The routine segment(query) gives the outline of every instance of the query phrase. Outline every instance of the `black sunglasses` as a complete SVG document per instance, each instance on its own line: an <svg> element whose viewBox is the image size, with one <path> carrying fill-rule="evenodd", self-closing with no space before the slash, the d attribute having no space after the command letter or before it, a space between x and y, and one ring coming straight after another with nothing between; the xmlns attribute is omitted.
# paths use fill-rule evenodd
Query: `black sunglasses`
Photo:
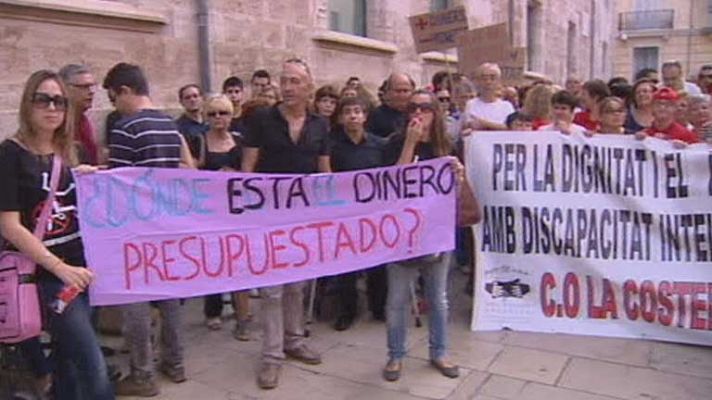
<svg viewBox="0 0 712 400"><path fill-rule="evenodd" d="M435 110L435 106L433 104L429 103L409 103L407 107L407 112L409 113L413 113L419 110L423 112L428 111L432 112Z"/></svg>
<svg viewBox="0 0 712 400"><path fill-rule="evenodd" d="M438 97L438 100L441 102L450 102L451 100L451 98L449 97Z"/></svg>
<svg viewBox="0 0 712 400"><path fill-rule="evenodd" d="M214 111L208 112L206 113L208 117L225 116L231 115L232 113L228 111L224 110L219 110L221 111Z"/></svg>
<svg viewBox="0 0 712 400"><path fill-rule="evenodd" d="M67 98L61 95L51 96L45 93L38 92L33 94L31 102L38 108L43 109L48 109L50 106L52 104L56 110L62 111L66 110L67 106Z"/></svg>

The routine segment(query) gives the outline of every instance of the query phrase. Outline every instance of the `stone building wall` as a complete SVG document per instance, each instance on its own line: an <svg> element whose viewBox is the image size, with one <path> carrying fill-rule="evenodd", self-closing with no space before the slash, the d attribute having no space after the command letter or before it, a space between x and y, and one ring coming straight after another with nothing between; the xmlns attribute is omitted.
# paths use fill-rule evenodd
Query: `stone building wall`
<svg viewBox="0 0 712 400"><path fill-rule="evenodd" d="M0 1L0 92L0 137L11 134L16 126L16 110L24 82L32 71L43 68L56 69L67 63L83 62L93 70L99 82L110 67L121 60L143 65L149 77L153 100L160 107L175 111L179 109L176 91L183 84L200 81L197 0L62 0ZM308 61L319 84L330 83L342 84L348 76L358 75L373 92L390 71L398 70L410 73L419 84L426 85L434 72L446 68L445 60L455 61L453 51L447 56L440 53L416 55L407 19L409 15L430 11L430 0L367 0L367 39L328 30L328 0L209 0L209 12L212 89L217 91L224 77L235 74L247 81L254 69L263 68L275 73L285 58L298 56ZM546 21L542 25L539 59L544 61L533 68L561 82L567 73L566 53L562 51L561 36L570 20L579 20L582 14L590 13L591 0L454 0L453 5L466 5L471 28L511 20L515 45L527 46L526 8L528 1L542 4ZM576 72L585 77L606 72L605 64L590 72L590 50L582 50L576 57ZM110 106L103 90L98 90L91 116L99 127ZM590 49L592 42L588 33L576 32L582 49Z"/></svg>

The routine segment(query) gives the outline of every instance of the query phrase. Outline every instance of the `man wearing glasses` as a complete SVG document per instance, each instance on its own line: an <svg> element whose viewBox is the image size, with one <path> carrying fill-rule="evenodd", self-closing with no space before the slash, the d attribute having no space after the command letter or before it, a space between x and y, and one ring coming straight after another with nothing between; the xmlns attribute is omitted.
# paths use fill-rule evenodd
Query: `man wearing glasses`
<svg viewBox="0 0 712 400"><path fill-rule="evenodd" d="M71 102L76 114L74 117L76 122L75 131L75 138L81 145L79 152L80 163L94 165L99 164L99 150L97 145L93 127L85 113L92 107L94 94L96 93L96 82L92 73L86 66L77 64L68 64L61 68L59 73L66 87L69 100Z"/></svg>
<svg viewBox="0 0 712 400"><path fill-rule="evenodd" d="M511 103L501 99L498 92L500 88L502 72L500 68L497 64L489 63L485 63L479 66L475 74L475 80L478 92L478 96L467 103L464 115L465 119L462 135L466 135L473 131L486 130L506 130L506 117L515 111Z"/></svg>

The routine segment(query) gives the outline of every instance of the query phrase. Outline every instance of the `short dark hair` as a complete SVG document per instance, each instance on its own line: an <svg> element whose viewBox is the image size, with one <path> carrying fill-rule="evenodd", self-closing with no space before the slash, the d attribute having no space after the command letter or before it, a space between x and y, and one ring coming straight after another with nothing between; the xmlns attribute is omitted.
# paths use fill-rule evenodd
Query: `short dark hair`
<svg viewBox="0 0 712 400"><path fill-rule="evenodd" d="M638 80L646 78L651 74L656 74L659 72L654 68L647 68L647 67L639 70L635 75L635 81L640 81Z"/></svg>
<svg viewBox="0 0 712 400"><path fill-rule="evenodd" d="M560 90L553 95L551 99L551 105L565 105L569 107L573 111L578 105L578 100L576 96L569 92L565 90Z"/></svg>
<svg viewBox="0 0 712 400"><path fill-rule="evenodd" d="M255 80L257 78L267 78L271 83L271 76L268 71L267 71L263 69L261 69L254 71L251 78L251 82Z"/></svg>
<svg viewBox="0 0 712 400"><path fill-rule="evenodd" d="M243 81L239 78L235 76L231 76L224 80L222 87L222 91L224 92L230 87L238 87L243 90L244 86Z"/></svg>
<svg viewBox="0 0 712 400"><path fill-rule="evenodd" d="M196 88L201 96L204 94L202 88L197 84L193 83L182 86L178 91L178 97L179 101L182 100L182 96L184 91L190 88Z"/></svg>
<svg viewBox="0 0 712 400"><path fill-rule="evenodd" d="M583 88L589 95L593 97L597 100L607 97L611 96L610 90L606 83L599 79L594 79L588 81L584 83Z"/></svg>
<svg viewBox="0 0 712 400"><path fill-rule="evenodd" d="M102 85L103 89L110 89L116 92L118 92L123 85L133 90L135 94L149 96L149 89L146 77L141 68L137 65L122 62L115 65L110 69L105 78Z"/></svg>
<svg viewBox="0 0 712 400"><path fill-rule="evenodd" d="M610 87L611 95L614 97L620 98L622 100L627 104L628 104L633 94L633 88L630 84L624 83L626 84L617 84Z"/></svg>
<svg viewBox="0 0 712 400"><path fill-rule="evenodd" d="M610 79L607 83L609 87L609 89L617 85L623 85L628 84L628 80L625 77L619 76Z"/></svg>
<svg viewBox="0 0 712 400"><path fill-rule="evenodd" d="M447 77L449 73L448 71L438 71L432 76L431 83L434 89L439 87L444 82L446 82Z"/></svg>
<svg viewBox="0 0 712 400"><path fill-rule="evenodd" d="M528 122L533 123L534 117L530 114L521 111L517 111L512 113L507 116L506 121L506 126L510 129L515 121Z"/></svg>
<svg viewBox="0 0 712 400"><path fill-rule="evenodd" d="M341 115L345 107L352 106L360 106L362 110L365 114L368 114L370 110L370 105L368 101L360 96L350 97L342 98L339 102L336 110L335 115Z"/></svg>

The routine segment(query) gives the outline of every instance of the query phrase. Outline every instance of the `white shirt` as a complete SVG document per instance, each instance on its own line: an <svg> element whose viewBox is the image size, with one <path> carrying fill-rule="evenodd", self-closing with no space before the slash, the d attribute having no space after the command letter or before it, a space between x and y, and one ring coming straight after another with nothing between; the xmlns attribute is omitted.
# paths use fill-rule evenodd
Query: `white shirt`
<svg viewBox="0 0 712 400"><path fill-rule="evenodd" d="M498 99L493 102L484 102L479 98L475 98L468 101L465 108L465 112L466 120L470 120L475 117L499 124L505 125L507 116L516 111L510 102L504 100Z"/></svg>
<svg viewBox="0 0 712 400"><path fill-rule="evenodd" d="M685 81L687 82L684 82L684 89L687 94L691 96L697 96L702 94L702 92L699 86L694 83Z"/></svg>
<svg viewBox="0 0 712 400"><path fill-rule="evenodd" d="M570 131L569 133L573 134L575 133L582 134L588 130L584 127L580 125L573 123L571 123L570 127ZM560 130L553 125L555 124L547 124L549 125L544 125L539 128L538 131L558 131Z"/></svg>

